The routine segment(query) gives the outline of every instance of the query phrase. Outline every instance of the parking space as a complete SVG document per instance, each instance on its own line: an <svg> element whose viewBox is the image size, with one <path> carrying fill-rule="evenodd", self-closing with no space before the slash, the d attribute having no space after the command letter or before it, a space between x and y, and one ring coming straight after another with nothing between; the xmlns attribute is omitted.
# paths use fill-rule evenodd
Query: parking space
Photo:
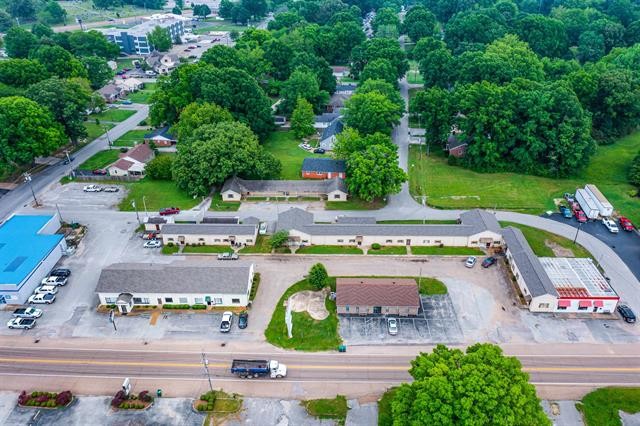
<svg viewBox="0 0 640 426"><path fill-rule="evenodd" d="M126 196L126 190L124 186L112 185L107 186L118 186L119 192L84 192L83 187L89 183L76 182L63 185L59 184L53 185L49 190L42 193L38 200L46 207L65 209L75 209L80 208L93 210L116 209L121 200ZM107 185L98 185L102 187Z"/></svg>
<svg viewBox="0 0 640 426"><path fill-rule="evenodd" d="M640 280L640 238L635 231L627 232L621 229L617 235L608 231L601 221L590 221L582 224L579 232L585 232L597 238L612 248L612 249L625 263L636 277ZM577 232L579 224L575 218L568 219L554 213L550 216L544 216L544 217L575 227Z"/></svg>

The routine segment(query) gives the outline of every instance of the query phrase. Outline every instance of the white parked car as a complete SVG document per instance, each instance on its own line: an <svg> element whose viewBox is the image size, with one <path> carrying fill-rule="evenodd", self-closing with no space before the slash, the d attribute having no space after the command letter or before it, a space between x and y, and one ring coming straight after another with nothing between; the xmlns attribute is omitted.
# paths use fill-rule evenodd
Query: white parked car
<svg viewBox="0 0 640 426"><path fill-rule="evenodd" d="M50 304L54 302L56 298L56 294L50 294L38 293L29 297L28 302L28 303L35 304Z"/></svg>
<svg viewBox="0 0 640 426"><path fill-rule="evenodd" d="M468 257L465 263L465 266L468 268L472 268L475 266L477 259L475 256L471 256L469 257Z"/></svg>
<svg viewBox="0 0 640 426"><path fill-rule="evenodd" d="M387 321L388 331L390 335L397 335L398 333L398 322L396 318L388 318Z"/></svg>
<svg viewBox="0 0 640 426"><path fill-rule="evenodd" d="M225 311L222 316L222 317L220 325L220 331L224 333L226 333L230 331L233 319L233 313L229 311Z"/></svg>
<svg viewBox="0 0 640 426"><path fill-rule="evenodd" d="M145 242L143 246L145 248L157 248L161 247L162 244L160 240L152 240Z"/></svg>
<svg viewBox="0 0 640 426"><path fill-rule="evenodd" d="M267 223L265 222L261 222L259 226L259 234L261 235L265 235L267 231Z"/></svg>
<svg viewBox="0 0 640 426"><path fill-rule="evenodd" d="M39 287L38 287L34 290L34 294L57 294L58 292L58 287L53 285L43 285Z"/></svg>
<svg viewBox="0 0 640 426"><path fill-rule="evenodd" d="M63 286L67 284L68 280L66 277L60 276L49 276L41 281L42 286L43 285L58 286Z"/></svg>
<svg viewBox="0 0 640 426"><path fill-rule="evenodd" d="M115 186L108 186L103 189L103 192L118 192L119 190L119 188Z"/></svg>
<svg viewBox="0 0 640 426"><path fill-rule="evenodd" d="M36 320L32 318L11 318L13 319L9 320L7 324L8 328L13 329L29 329L33 328L36 324Z"/></svg>
<svg viewBox="0 0 640 426"><path fill-rule="evenodd" d="M617 225L612 219L608 218L604 218L602 221L603 225L612 233L618 233L619 229Z"/></svg>
<svg viewBox="0 0 640 426"><path fill-rule="evenodd" d="M102 191L102 188L96 185L92 184L91 185L87 185L83 187L83 191L86 192L98 192Z"/></svg>

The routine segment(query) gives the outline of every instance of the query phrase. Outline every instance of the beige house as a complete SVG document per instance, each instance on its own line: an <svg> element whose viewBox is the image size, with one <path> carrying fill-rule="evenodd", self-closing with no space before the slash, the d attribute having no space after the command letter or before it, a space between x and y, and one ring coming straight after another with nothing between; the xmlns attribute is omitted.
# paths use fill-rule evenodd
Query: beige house
<svg viewBox="0 0 640 426"><path fill-rule="evenodd" d="M176 224L166 223L161 228L162 239L164 245L172 244L185 245L254 245L258 234L258 226L255 224L213 224L209 223L191 224Z"/></svg>
<svg viewBox="0 0 640 426"><path fill-rule="evenodd" d="M179 59L177 55L173 54L162 54L154 50L146 59L147 64L156 72L160 74L167 74L179 65Z"/></svg>
<svg viewBox="0 0 640 426"><path fill-rule="evenodd" d="M130 93L138 91L144 87L144 83L136 78L126 78L128 79L119 80L116 84L123 92Z"/></svg>
<svg viewBox="0 0 640 426"><path fill-rule="evenodd" d="M143 177L145 172L146 163L150 161L155 156L153 151L147 144L143 143L137 145L121 155L119 160L107 167L110 176L118 177L125 176L132 176Z"/></svg>
<svg viewBox="0 0 640 426"><path fill-rule="evenodd" d="M347 201L347 192L346 185L343 179L307 180L246 180L234 177L227 180L222 187L221 194L223 201L240 201L247 198L295 198L299 197L312 198L320 198L332 201Z"/></svg>
<svg viewBox="0 0 640 426"><path fill-rule="evenodd" d="M418 315L421 304L417 282L413 279L393 278L336 278L336 299L337 313L344 315L358 315L362 316L373 315L414 316Z"/></svg>
<svg viewBox="0 0 640 426"><path fill-rule="evenodd" d="M375 243L385 246L449 246L489 248L502 246L502 237L499 224L493 215L481 210L474 210L461 214L459 224L443 225L428 224L424 225L394 224L382 224L341 220L336 223L326 224L314 223L313 214L297 208L293 208L279 214L277 228L289 231L290 242L294 245L346 245L369 246Z"/></svg>

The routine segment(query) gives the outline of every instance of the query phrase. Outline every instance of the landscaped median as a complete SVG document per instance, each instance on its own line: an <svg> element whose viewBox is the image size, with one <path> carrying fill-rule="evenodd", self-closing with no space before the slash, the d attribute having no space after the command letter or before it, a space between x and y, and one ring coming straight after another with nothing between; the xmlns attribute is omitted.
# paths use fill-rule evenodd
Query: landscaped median
<svg viewBox="0 0 640 426"><path fill-rule="evenodd" d="M636 387L608 387L595 390L584 397L580 403L576 404L576 408L583 413L583 417L587 426L617 426L622 425L619 413L621 411L631 414L640 413L640 388Z"/></svg>
<svg viewBox="0 0 640 426"><path fill-rule="evenodd" d="M378 244L373 244L371 248L367 252L367 254L376 255L407 255L407 250L406 246L381 246Z"/></svg>
<svg viewBox="0 0 640 426"><path fill-rule="evenodd" d="M480 249L471 247L426 246L412 246L411 251L413 255L423 255L446 256L480 256L484 254Z"/></svg>
<svg viewBox="0 0 640 426"><path fill-rule="evenodd" d="M231 247L226 245L185 245L183 249L182 253L189 254L215 254L231 252L233 251Z"/></svg>
<svg viewBox="0 0 640 426"><path fill-rule="evenodd" d="M322 419L328 419L335 420L337 425L344 425L347 415L348 410L349 410L345 396L339 394L336 398L330 399L318 399L302 401L301 405L305 407L309 415Z"/></svg>
<svg viewBox="0 0 640 426"><path fill-rule="evenodd" d="M65 407L73 401L73 394L69 391L64 391L59 393L53 392L34 391L28 394L24 389L18 397L18 404L25 407L48 408L52 409Z"/></svg>
<svg viewBox="0 0 640 426"><path fill-rule="evenodd" d="M240 395L236 394L228 394L219 389L215 391L210 391L203 394L195 401L193 407L200 412L208 412L208 418L203 424L207 425L212 424L209 417L213 417L219 420L229 415L239 412L242 407L243 401Z"/></svg>
<svg viewBox="0 0 640 426"><path fill-rule="evenodd" d="M296 250L296 254L337 254L356 255L360 255L364 253L361 248L350 246L344 246L322 245L314 245L302 247Z"/></svg>

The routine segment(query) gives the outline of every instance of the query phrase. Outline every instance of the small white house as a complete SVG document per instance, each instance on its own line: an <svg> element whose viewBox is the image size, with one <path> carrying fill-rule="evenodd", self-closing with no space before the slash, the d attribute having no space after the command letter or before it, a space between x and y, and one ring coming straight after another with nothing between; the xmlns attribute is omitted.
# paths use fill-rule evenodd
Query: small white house
<svg viewBox="0 0 640 426"><path fill-rule="evenodd" d="M113 264L102 270L96 290L101 305L115 305L121 314L126 315L136 306L161 306L167 304L200 305L223 307L244 307L248 305L254 274L254 264L215 265L210 263L194 265L189 263L180 262L166 265L147 263L125 263Z"/></svg>

